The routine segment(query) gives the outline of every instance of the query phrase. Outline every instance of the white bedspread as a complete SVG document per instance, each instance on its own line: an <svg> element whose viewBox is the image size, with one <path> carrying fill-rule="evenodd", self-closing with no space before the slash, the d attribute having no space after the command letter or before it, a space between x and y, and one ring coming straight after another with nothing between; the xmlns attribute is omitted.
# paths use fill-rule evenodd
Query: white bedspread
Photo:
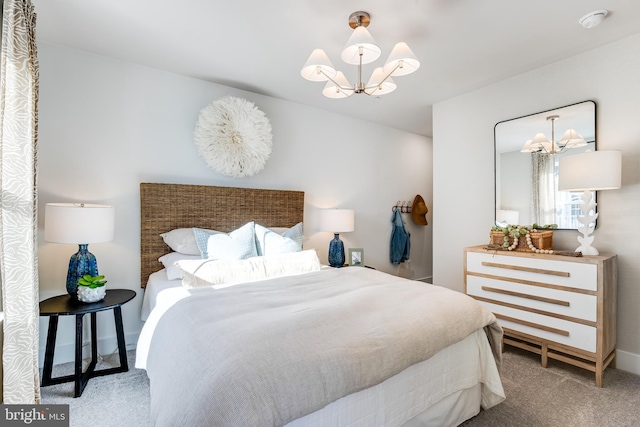
<svg viewBox="0 0 640 427"><path fill-rule="evenodd" d="M180 279L173 280L169 280L166 273L166 269L162 269L156 272L155 272L150 275L145 288L143 302L141 310L141 320L145 322L156 304L157 299L161 292L168 289L182 288L182 283Z"/></svg>
<svg viewBox="0 0 640 427"><path fill-rule="evenodd" d="M237 286L225 290L199 289L195 291L174 290L181 300L176 304L173 297L166 304L161 300L169 291L163 292L141 335L136 366L148 368L152 389L152 415L155 421L169 425L181 420L197 426L215 422L228 426L231 420L241 419L256 425L280 425L312 412L345 395L373 386L486 327L494 341L501 332L492 314L463 294L366 269L349 268L327 270L306 275ZM166 405L180 407L178 414Z"/></svg>

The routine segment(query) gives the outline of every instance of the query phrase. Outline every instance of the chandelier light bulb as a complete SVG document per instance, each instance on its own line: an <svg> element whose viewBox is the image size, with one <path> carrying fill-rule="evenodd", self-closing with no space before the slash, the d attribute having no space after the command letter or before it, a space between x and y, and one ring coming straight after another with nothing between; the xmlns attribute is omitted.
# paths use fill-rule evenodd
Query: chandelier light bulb
<svg viewBox="0 0 640 427"><path fill-rule="evenodd" d="M367 94L377 96L381 96L393 92L397 87L397 86L390 76L385 79L385 73L382 67L377 67L373 72L367 84L366 89Z"/></svg>
<svg viewBox="0 0 640 427"><path fill-rule="evenodd" d="M572 148L582 147L587 145L586 140L574 129L568 129L563 135L560 141L557 142L559 146L567 149Z"/></svg>
<svg viewBox="0 0 640 427"><path fill-rule="evenodd" d="M335 76L337 72L330 60L323 49L314 49L301 71L302 78L312 81L326 81Z"/></svg>
<svg viewBox="0 0 640 427"><path fill-rule="evenodd" d="M388 58L383 68L384 73L391 73L392 76L402 76L410 74L416 71L420 67L420 63L408 45L404 42L400 42L395 45Z"/></svg>
<svg viewBox="0 0 640 427"><path fill-rule="evenodd" d="M381 54L381 50L377 45L375 41L367 29L363 26L359 26L353 30L353 32L341 54L342 60L348 64L354 65L371 63L379 58ZM362 55L362 62L360 62L361 58Z"/></svg>

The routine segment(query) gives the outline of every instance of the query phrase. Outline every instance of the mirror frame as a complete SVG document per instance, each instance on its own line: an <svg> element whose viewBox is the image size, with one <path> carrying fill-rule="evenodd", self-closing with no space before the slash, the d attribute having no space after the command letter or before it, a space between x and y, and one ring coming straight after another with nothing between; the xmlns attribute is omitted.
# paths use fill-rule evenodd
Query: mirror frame
<svg viewBox="0 0 640 427"><path fill-rule="evenodd" d="M593 150L597 150L597 103L593 100L585 100L579 102L514 118L501 121L494 126L494 225L501 226L498 222L497 211L502 207L498 205L499 197L498 191L501 187L500 174L502 169L499 165L499 155L505 152L511 152L498 149L501 141L499 139L499 125L524 119L531 119L535 116L542 116L542 120L546 120L544 116L554 115L563 110L572 107L588 103L592 104L593 108L593 138L588 134L585 138L589 143L593 142ZM522 147L527 139L534 138L535 132L526 132L527 137L523 137L519 146ZM539 131L549 135L552 126L545 124ZM556 143L561 137L563 132L556 132ZM558 230L575 230L575 228L555 228ZM521 224L516 225L533 225L531 224ZM530 202L526 206L530 208ZM594 201L596 196L594 191ZM560 122L562 118L557 121Z"/></svg>

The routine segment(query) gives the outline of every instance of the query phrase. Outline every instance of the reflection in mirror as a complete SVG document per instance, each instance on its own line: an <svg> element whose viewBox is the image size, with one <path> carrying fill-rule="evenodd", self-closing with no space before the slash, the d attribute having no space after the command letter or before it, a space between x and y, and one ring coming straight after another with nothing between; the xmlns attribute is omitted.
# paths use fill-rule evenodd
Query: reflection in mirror
<svg viewBox="0 0 640 427"><path fill-rule="evenodd" d="M565 156L596 149L595 134L596 106L592 100L497 123L495 127L495 175L496 225L501 226L508 224L530 225L534 224L545 225L556 224L558 229L577 229L579 225L576 217L581 214L579 192L557 192L558 172L558 159Z"/></svg>

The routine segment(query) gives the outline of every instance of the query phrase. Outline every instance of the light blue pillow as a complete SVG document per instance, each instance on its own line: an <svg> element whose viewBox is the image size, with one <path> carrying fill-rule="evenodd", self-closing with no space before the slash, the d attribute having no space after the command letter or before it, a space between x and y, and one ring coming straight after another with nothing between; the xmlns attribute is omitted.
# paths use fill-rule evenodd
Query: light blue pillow
<svg viewBox="0 0 640 427"><path fill-rule="evenodd" d="M281 234L255 223L255 230L257 246L257 251L259 256L299 252L302 250L303 235L303 224L301 222L286 230L284 233Z"/></svg>
<svg viewBox="0 0 640 427"><path fill-rule="evenodd" d="M257 252L255 240L254 222L250 222L237 229L229 233L212 233L202 229L194 228L194 234L203 259L222 259L224 260L244 259L257 256Z"/></svg>

